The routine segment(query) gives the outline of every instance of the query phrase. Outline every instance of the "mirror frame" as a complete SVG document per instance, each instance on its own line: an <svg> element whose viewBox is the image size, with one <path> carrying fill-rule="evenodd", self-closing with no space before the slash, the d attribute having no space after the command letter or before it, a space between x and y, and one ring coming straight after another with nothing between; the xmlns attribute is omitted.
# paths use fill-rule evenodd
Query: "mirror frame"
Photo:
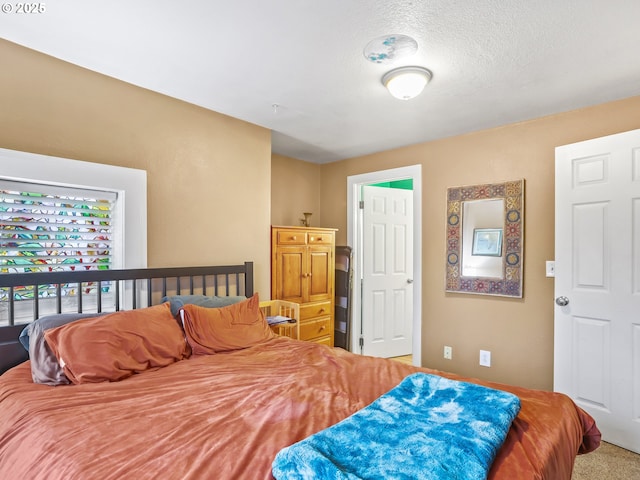
<svg viewBox="0 0 640 480"><path fill-rule="evenodd" d="M477 294L522 298L523 294L524 213L524 179L499 183L453 187L447 188L447 223L446 227L447 239L446 274L446 292ZM464 201L504 199L504 230L502 262L502 278L462 276L462 244L464 240L462 236Z"/></svg>

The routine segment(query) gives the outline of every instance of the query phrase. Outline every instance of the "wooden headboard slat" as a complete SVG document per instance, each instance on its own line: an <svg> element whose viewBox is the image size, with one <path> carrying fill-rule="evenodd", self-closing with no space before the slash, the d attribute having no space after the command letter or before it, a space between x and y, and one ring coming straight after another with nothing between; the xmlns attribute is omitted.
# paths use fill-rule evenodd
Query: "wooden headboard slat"
<svg viewBox="0 0 640 480"><path fill-rule="evenodd" d="M57 313L61 313L62 311L62 288L61 284L56 284L56 309Z"/></svg>
<svg viewBox="0 0 640 480"><path fill-rule="evenodd" d="M78 281L77 293L77 297L78 313L82 313L83 311L83 298L82 283ZM135 298L135 291L134 293L134 300Z"/></svg>

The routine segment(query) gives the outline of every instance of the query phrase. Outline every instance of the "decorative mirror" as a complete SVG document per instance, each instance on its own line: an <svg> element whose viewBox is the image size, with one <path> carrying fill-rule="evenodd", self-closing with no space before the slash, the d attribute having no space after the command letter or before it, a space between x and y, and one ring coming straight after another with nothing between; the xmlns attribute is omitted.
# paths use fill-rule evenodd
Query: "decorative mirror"
<svg viewBox="0 0 640 480"><path fill-rule="evenodd" d="M522 298L523 260L524 184L524 179L501 183L447 188L447 246L446 291L451 292L517 297Z"/></svg>

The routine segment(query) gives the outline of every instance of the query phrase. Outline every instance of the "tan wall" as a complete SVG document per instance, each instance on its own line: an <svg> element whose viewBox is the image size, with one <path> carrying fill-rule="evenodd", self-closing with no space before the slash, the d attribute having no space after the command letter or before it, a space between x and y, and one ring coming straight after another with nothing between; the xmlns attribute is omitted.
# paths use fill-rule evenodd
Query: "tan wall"
<svg viewBox="0 0 640 480"><path fill-rule="evenodd" d="M274 154L272 158L271 179L271 224L276 225L301 225L300 219L304 218L303 212L311 212L310 225L317 227L321 226L320 221L321 217L320 206L320 165Z"/></svg>
<svg viewBox="0 0 640 480"><path fill-rule="evenodd" d="M0 78L0 147L93 162L145 169L148 173L148 265L152 267L240 263L246 260L255 261L256 289L268 296L270 280L269 228L271 147L269 130L100 75L5 41L0 41L0 62L3 66Z"/></svg>
<svg viewBox="0 0 640 480"><path fill-rule="evenodd" d="M553 389L553 279L545 277L545 260L554 259L554 148L560 145L634 129L640 128L640 96L626 100L498 128L323 165L321 171L321 221L323 226L338 228L337 244L346 243L346 176L421 163L423 175L423 216L422 365L434 368L534 388ZM444 293L445 263L445 204L447 187L509 180L525 178L524 299L516 299L460 294ZM492 368L479 367L478 360L480 348L492 351ZM443 360L443 345L453 346L453 360Z"/></svg>
<svg viewBox="0 0 640 480"><path fill-rule="evenodd" d="M419 163L423 165L423 365L535 388L551 389L553 362L553 280L544 277L544 261L553 258L553 175L555 146L640 127L640 97L514 125L319 166L274 155L275 186L289 186L293 179L306 185L304 192L290 197L274 195L274 213L270 213L271 165L269 130L126 84L0 40L0 61L4 68L0 80L0 147L148 170L148 265L157 266L235 263L250 259L256 263L256 286L259 292L269 292L269 223L296 223L298 212L313 210L312 225L339 228L337 244L346 244L346 177L351 175ZM516 179L526 178L524 299L517 300L444 293L444 255L445 193L448 186ZM477 366L478 350L491 349L493 366L489 369ZM454 360L442 360L442 345L454 346ZM319 201L313 181L320 171Z"/></svg>

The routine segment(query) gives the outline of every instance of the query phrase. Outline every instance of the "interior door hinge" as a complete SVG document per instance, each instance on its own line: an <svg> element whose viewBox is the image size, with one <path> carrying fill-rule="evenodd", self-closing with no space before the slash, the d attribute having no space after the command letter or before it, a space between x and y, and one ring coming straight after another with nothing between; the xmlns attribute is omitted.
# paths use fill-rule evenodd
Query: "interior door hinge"
<svg viewBox="0 0 640 480"><path fill-rule="evenodd" d="M359 203L359 207L360 209L364 209L364 200L360 200Z"/></svg>
<svg viewBox="0 0 640 480"><path fill-rule="evenodd" d="M362 349L364 345L364 338L361 336L359 339L359 345L360 349Z"/></svg>

